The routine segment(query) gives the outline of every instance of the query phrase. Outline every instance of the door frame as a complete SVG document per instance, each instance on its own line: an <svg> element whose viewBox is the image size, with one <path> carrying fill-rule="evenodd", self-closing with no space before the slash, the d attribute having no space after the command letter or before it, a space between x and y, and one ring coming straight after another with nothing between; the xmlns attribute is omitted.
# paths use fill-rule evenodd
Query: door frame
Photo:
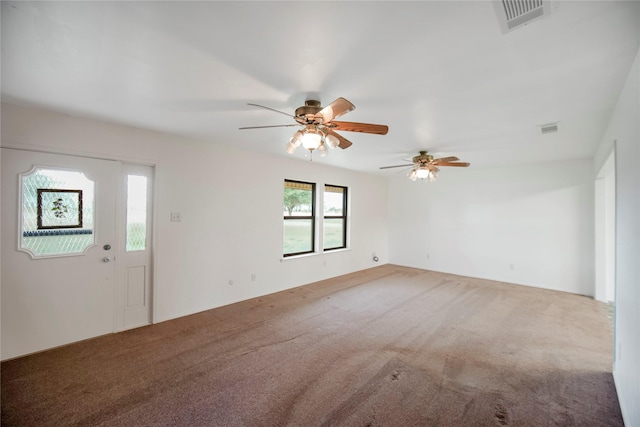
<svg viewBox="0 0 640 427"><path fill-rule="evenodd" d="M616 218L615 193L616 189L615 170L615 147L605 161L596 175L595 184L595 290L594 295L596 300L608 303L615 303L615 240Z"/></svg>
<svg viewBox="0 0 640 427"><path fill-rule="evenodd" d="M122 164L129 164L149 166L153 169L153 186L151 194L152 201L151 208L151 262L151 273L150 293L151 297L150 324L154 324L156 317L156 296L155 287L156 267L157 213L158 188L156 180L159 162L155 159L146 158L124 157L58 148L46 147L29 144L7 144L3 143L0 148L18 150L28 152L63 155L100 160L116 161ZM119 233L127 226L124 211L124 201L123 186L118 184L116 198L116 233ZM121 313L116 313L116 309L121 307L115 305L115 297L120 293L121 281L121 270L116 266L116 275L118 282L114 288L114 304L113 333L124 331L117 320ZM120 234L116 237L118 244L118 250L115 256L121 256L124 251L124 240ZM120 184L123 180L122 169L117 179Z"/></svg>

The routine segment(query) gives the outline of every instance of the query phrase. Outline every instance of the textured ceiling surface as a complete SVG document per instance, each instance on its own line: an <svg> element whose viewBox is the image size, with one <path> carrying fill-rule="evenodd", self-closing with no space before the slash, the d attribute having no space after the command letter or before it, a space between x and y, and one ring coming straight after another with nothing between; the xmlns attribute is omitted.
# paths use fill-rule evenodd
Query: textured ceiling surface
<svg viewBox="0 0 640 427"><path fill-rule="evenodd" d="M296 127L242 130L238 127L292 124L293 118L246 104L255 103L291 114L308 99L319 99L324 106L340 96L350 100L357 108L339 120L389 125L387 136L342 132L354 144L346 150L336 149L317 161L350 169L385 174L379 167L401 163L423 149L437 155L455 155L477 167L592 157L640 45L640 2L631 1L551 1L549 14L504 34L496 5L489 1L362 2L217 2L16 2L2 1L2 98L7 102L50 108L72 114L197 138L214 143L290 157L283 149ZM558 122L559 132L542 136L539 125ZM293 156L304 160L303 149Z"/></svg>

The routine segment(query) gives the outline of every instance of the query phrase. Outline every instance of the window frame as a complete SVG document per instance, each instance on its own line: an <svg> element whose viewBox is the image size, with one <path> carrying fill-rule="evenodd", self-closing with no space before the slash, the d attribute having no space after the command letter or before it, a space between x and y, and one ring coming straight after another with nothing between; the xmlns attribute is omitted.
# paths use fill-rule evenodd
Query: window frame
<svg viewBox="0 0 640 427"><path fill-rule="evenodd" d="M124 251L128 253L145 251L149 249L150 235L150 223L148 202L150 198L149 195L150 188L149 187L149 177L145 174L132 171L126 172L126 180L125 184L126 190L125 213L124 217L125 221ZM144 227L144 234L142 243L142 247L135 245L131 238L132 235L131 230L135 223L130 222L133 211L130 210L133 201L131 198L131 188L130 186L132 177L144 179L144 223L142 223Z"/></svg>
<svg viewBox="0 0 640 427"><path fill-rule="evenodd" d="M348 232L347 234L348 216L348 187L344 186L324 183L323 204L323 224L322 228L323 236L323 252L328 252L347 248L347 240ZM328 248L324 248L325 242L325 221L328 219L342 219L342 240L343 244L340 246ZM324 210L324 205L325 195L327 192L327 187L341 188L343 190L342 195L342 215L327 215Z"/></svg>
<svg viewBox="0 0 640 427"><path fill-rule="evenodd" d="M316 183L289 179L284 179L283 190L287 189L287 183L295 183L309 185L311 186L311 198L310 215L290 215L283 215L283 244L282 249L283 257L286 258L303 255L312 254L316 252L316 200L317 196L316 191ZM311 247L309 251L296 252L292 253L284 253L284 228L286 220L300 220L305 219L311 220ZM284 203L284 190L282 199Z"/></svg>
<svg viewBox="0 0 640 427"><path fill-rule="evenodd" d="M33 259L44 259L66 257L84 256L92 247L96 246L95 226L96 222L95 211L96 183L86 175L83 168L63 168L56 166L34 166L28 171L19 174L18 195L18 214L19 224L18 229L17 250L28 254ZM77 202L77 223L60 225L45 224L41 217L43 211L41 194L50 190L56 192L71 192L79 195ZM74 239L61 244L57 241L62 239ZM39 177L46 182L38 182Z"/></svg>

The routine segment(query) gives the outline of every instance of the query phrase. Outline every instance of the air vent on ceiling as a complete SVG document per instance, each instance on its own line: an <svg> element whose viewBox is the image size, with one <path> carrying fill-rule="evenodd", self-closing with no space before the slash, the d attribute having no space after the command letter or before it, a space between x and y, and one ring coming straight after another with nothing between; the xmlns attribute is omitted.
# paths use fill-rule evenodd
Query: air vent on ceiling
<svg viewBox="0 0 640 427"><path fill-rule="evenodd" d="M494 2L501 26L504 33L525 25L537 19L550 13L549 1L543 0L500 0Z"/></svg>
<svg viewBox="0 0 640 427"><path fill-rule="evenodd" d="M541 132L543 135L546 134L554 133L558 132L558 124L556 121L555 123L551 123L542 125L540 125Z"/></svg>

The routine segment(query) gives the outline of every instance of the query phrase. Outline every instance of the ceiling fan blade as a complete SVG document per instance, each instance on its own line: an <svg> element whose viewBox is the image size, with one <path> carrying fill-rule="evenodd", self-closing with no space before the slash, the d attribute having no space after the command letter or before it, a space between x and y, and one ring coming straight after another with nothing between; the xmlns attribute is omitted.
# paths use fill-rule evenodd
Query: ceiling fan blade
<svg viewBox="0 0 640 427"><path fill-rule="evenodd" d="M460 159L454 156L449 156L451 157L447 157L435 159L431 162L434 163L438 162L437 163L458 161Z"/></svg>
<svg viewBox="0 0 640 427"><path fill-rule="evenodd" d="M386 169L402 167L411 167L414 165L410 164L406 164L402 165L398 165L388 166L381 167L378 169Z"/></svg>
<svg viewBox="0 0 640 427"><path fill-rule="evenodd" d="M466 167L470 166L470 163L464 162L446 162L440 163L440 162L436 165L439 166L449 166L462 167Z"/></svg>
<svg viewBox="0 0 640 427"><path fill-rule="evenodd" d="M351 146L352 142L330 129L326 129L327 133L335 137L339 140L339 144L338 146L343 149L345 149Z"/></svg>
<svg viewBox="0 0 640 427"><path fill-rule="evenodd" d="M334 130L358 132L376 134L382 135L386 135L388 131L388 126L384 125L364 123L350 122L344 122L334 121L330 123L332 124Z"/></svg>
<svg viewBox="0 0 640 427"><path fill-rule="evenodd" d="M284 112L268 107L257 104L252 103L248 103L247 105L254 106L266 109L282 114L287 115L287 116L295 119L296 118L292 115L288 113Z"/></svg>
<svg viewBox="0 0 640 427"><path fill-rule="evenodd" d="M349 101L341 97L340 97L319 111L316 115L321 117L324 123L329 123L334 119L355 109L355 106Z"/></svg>
<svg viewBox="0 0 640 427"><path fill-rule="evenodd" d="M283 127L300 126L300 124L296 123L293 124L277 125L257 126L243 127L238 128L241 130L252 129L268 128Z"/></svg>

